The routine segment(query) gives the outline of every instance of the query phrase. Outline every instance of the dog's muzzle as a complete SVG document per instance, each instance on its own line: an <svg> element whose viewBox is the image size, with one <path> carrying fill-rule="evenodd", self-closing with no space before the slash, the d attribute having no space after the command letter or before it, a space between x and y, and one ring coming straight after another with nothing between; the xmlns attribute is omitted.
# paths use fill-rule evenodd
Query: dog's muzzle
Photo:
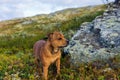
<svg viewBox="0 0 120 80"><path fill-rule="evenodd" d="M66 45L64 47L68 46L69 44L69 40L66 40Z"/></svg>
<svg viewBox="0 0 120 80"><path fill-rule="evenodd" d="M69 43L69 40L66 40L67 44L66 47Z"/></svg>

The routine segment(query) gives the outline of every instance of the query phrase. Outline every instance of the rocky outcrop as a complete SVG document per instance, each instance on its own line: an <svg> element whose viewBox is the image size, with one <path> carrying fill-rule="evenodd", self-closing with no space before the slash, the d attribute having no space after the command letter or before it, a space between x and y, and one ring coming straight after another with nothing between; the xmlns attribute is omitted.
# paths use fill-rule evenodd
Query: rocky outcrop
<svg viewBox="0 0 120 80"><path fill-rule="evenodd" d="M71 41L70 42L69 46L67 46L64 50L65 52L70 53L71 57L71 61L74 63L76 63L87 62L97 60L107 59L111 57L113 57L119 53L120 53L120 8L112 8L110 9L105 11L104 14L97 17L91 22L86 22L81 25L80 28L74 36L73 36Z"/></svg>

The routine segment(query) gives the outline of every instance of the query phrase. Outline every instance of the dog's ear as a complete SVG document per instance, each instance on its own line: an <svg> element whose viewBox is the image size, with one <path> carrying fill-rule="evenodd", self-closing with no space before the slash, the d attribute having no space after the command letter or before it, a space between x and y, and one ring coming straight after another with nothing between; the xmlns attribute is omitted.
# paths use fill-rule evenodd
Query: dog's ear
<svg viewBox="0 0 120 80"><path fill-rule="evenodd" d="M53 33L49 33L47 36L49 41L50 39L51 41L52 36L53 38Z"/></svg>

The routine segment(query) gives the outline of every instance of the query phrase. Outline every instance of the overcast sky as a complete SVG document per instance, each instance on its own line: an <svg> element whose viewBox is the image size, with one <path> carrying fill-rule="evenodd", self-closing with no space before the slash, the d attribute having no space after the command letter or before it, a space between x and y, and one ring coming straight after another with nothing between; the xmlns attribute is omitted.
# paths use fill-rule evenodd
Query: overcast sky
<svg viewBox="0 0 120 80"><path fill-rule="evenodd" d="M106 3L106 0L0 0L0 22L1 20L5 20L9 19L22 17L33 16L39 14L41 14L46 13L46 14L57 11L57 10L61 10L67 8L81 7L86 6L93 5L102 4ZM110 2L115 0L108 0Z"/></svg>

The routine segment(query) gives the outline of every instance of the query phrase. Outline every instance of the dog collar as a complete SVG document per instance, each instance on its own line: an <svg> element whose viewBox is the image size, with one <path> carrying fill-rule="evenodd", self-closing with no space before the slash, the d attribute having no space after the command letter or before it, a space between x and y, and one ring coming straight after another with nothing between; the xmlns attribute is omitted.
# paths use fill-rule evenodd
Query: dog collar
<svg viewBox="0 0 120 80"><path fill-rule="evenodd" d="M51 50L50 50L52 54L57 53L59 52L59 48L55 48L52 46L51 45Z"/></svg>
<svg viewBox="0 0 120 80"><path fill-rule="evenodd" d="M54 49L53 53L58 53L59 49L59 48L55 49Z"/></svg>

